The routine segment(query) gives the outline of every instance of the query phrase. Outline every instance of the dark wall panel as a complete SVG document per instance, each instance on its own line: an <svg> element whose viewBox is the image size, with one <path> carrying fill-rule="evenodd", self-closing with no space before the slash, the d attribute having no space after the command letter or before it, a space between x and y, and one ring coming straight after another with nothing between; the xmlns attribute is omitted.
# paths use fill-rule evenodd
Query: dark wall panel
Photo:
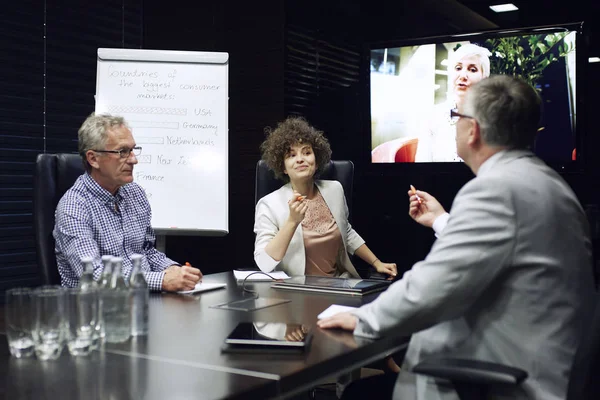
<svg viewBox="0 0 600 400"><path fill-rule="evenodd" d="M283 26L284 10L282 2L273 0L245 3L227 0L220 2L199 2L177 1L177 7L164 8L164 1L145 1L144 48L172 50L205 51L227 51L229 55L229 234L223 237L167 236L166 251L170 257L180 262L188 261L201 268L205 274L253 266L254 168L260 156L259 146L264 137L263 132L265 126L275 123L283 117Z"/></svg>

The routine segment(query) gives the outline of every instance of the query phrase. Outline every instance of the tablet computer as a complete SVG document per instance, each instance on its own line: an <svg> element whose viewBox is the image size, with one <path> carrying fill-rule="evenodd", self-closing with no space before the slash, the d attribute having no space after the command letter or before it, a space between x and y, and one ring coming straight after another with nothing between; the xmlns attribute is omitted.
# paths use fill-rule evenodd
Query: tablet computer
<svg viewBox="0 0 600 400"><path fill-rule="evenodd" d="M308 326L300 324L292 324L277 322L242 322L225 338L225 343L229 345L236 345L258 347L263 347L294 348L298 349L307 347L312 339L312 333Z"/></svg>
<svg viewBox="0 0 600 400"><path fill-rule="evenodd" d="M297 276L282 282L273 283L272 288L305 291L326 293L361 296L372 293L385 290L390 285L390 281L333 277L311 276Z"/></svg>

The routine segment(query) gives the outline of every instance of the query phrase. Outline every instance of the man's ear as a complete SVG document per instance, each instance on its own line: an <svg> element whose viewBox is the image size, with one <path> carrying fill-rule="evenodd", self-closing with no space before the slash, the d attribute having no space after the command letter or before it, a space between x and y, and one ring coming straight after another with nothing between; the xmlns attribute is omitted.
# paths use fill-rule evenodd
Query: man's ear
<svg viewBox="0 0 600 400"><path fill-rule="evenodd" d="M91 167L97 169L99 168L98 157L97 153L91 150L88 150L86 153L86 158Z"/></svg>
<svg viewBox="0 0 600 400"><path fill-rule="evenodd" d="M469 121L471 124L468 135L468 139L467 141L470 146L474 146L480 144L481 144L481 135L480 126L476 119L470 119Z"/></svg>

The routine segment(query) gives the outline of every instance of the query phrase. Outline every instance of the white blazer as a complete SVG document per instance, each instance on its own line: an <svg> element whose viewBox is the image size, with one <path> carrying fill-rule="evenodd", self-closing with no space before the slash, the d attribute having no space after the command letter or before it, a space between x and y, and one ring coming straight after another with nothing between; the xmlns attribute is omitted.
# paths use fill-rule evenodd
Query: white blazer
<svg viewBox="0 0 600 400"><path fill-rule="evenodd" d="M422 360L431 357L460 357L502 363L524 369L530 375L521 386L490 394L493 399L534 399L553 400L564 399L573 358L593 295L592 254L587 220L576 196L562 178L531 153L524 151L505 151L494 155L482 165L476 177L465 185L456 196L447 224L424 261L418 262L375 300L355 311L360 320L353 334L368 337L383 335L413 335L394 391L394 399L411 400L454 400L458 397L448 382L410 373L411 369Z"/></svg>
<svg viewBox="0 0 600 400"><path fill-rule="evenodd" d="M260 199L256 206L254 231L256 235L254 254L254 258L257 265L263 272L270 272L274 270L284 271L291 276L300 276L305 274L305 267L306 261L302 225L298 226L291 240L285 255L281 261L274 260L265 252L265 248L286 221L289 215L288 201L293 197L293 191L289 182L277 190ZM340 231L343 243L338 254L336 263L339 269L338 274L349 275L353 277L360 277L348 257L348 252L352 254L365 242L351 226L348 220L348 210L342 185L338 181L316 180L316 185L331 212Z"/></svg>

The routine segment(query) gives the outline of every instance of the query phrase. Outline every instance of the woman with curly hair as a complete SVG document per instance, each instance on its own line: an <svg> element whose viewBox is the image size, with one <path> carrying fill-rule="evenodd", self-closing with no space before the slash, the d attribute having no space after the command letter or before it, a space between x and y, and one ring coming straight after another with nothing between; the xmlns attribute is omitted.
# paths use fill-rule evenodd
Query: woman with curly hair
<svg viewBox="0 0 600 400"><path fill-rule="evenodd" d="M261 145L262 157L278 178L286 182L282 187L259 200L256 207L254 231L256 235L254 258L260 269L265 272L281 270L290 275L345 276L359 277L347 254L353 253L371 265L380 273L389 275L391 280L397 273L396 264L381 262L366 245L364 240L354 231L348 220L348 211L342 186L339 182L316 179L330 162L331 150L329 143L322 132L309 125L303 118L289 117L274 129L266 128L267 138Z"/></svg>

